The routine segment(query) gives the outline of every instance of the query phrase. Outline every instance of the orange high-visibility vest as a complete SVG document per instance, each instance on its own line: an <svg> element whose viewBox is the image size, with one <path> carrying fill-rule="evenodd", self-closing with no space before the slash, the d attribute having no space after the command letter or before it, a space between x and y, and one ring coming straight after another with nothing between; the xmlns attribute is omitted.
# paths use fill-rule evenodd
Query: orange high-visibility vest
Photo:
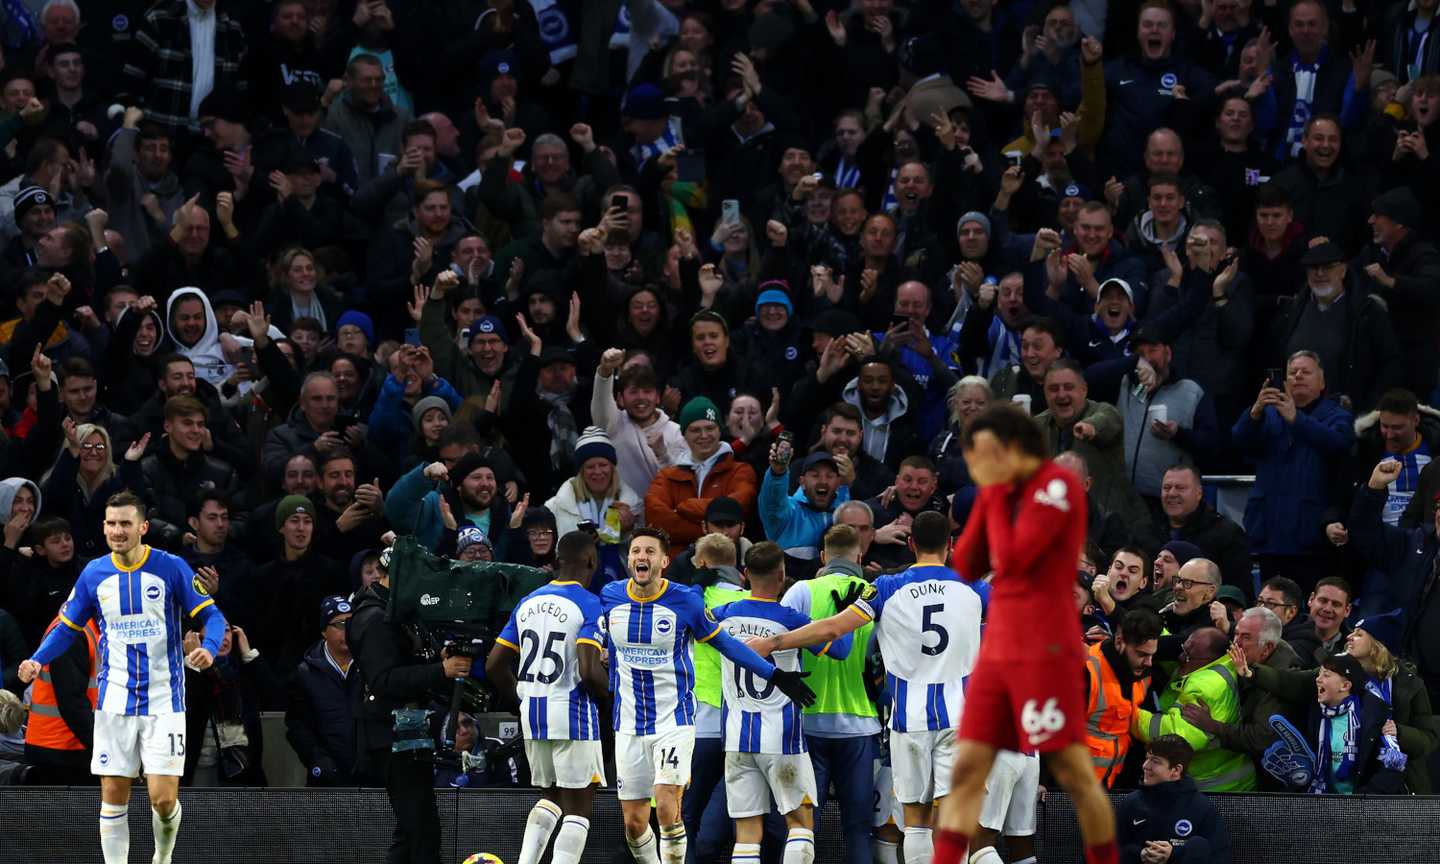
<svg viewBox="0 0 1440 864"><path fill-rule="evenodd" d="M1148 683L1145 679L1134 682L1128 695L1123 691L1121 683L1101 650L1103 642L1089 647L1086 665L1089 682L1086 741L1097 777L1107 787L1112 786L1121 770L1130 746L1132 722L1148 689Z"/></svg>
<svg viewBox="0 0 1440 864"><path fill-rule="evenodd" d="M74 751L83 750L84 746L61 717L48 663L42 670L32 685L30 713L25 739L27 745L52 750ZM89 656L89 678L87 688L87 697L93 711L98 702L98 686L96 678L96 654L99 635L95 622L92 618L81 631L87 645ZM46 635L62 622L57 617L46 630Z"/></svg>

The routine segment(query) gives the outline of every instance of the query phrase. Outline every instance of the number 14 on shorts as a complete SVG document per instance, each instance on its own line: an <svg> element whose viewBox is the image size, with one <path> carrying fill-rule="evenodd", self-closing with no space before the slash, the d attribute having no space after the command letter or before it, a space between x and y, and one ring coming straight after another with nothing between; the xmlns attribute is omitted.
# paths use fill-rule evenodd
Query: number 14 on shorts
<svg viewBox="0 0 1440 864"><path fill-rule="evenodd" d="M1027 737L1029 747L1039 747L1065 727L1066 719L1055 698L1049 698L1041 705L1038 699L1030 699L1023 705L1021 717L1021 726Z"/></svg>

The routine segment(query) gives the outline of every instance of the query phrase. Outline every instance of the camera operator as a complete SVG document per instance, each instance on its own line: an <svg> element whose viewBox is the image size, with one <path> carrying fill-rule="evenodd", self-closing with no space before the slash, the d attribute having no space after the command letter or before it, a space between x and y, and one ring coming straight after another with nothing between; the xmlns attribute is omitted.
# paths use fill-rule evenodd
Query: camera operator
<svg viewBox="0 0 1440 864"><path fill-rule="evenodd" d="M381 555L379 578L357 595L346 636L364 683L355 712L358 755L364 770L384 780L396 821L394 838L386 861L390 863L440 864L441 828L432 788L434 745L405 751L403 738L396 753L396 709L424 709L432 700L431 694L445 690L451 680L470 675L471 658L446 654L441 662L425 662L418 656L419 642L401 626L384 620L390 592L389 569L391 549Z"/></svg>

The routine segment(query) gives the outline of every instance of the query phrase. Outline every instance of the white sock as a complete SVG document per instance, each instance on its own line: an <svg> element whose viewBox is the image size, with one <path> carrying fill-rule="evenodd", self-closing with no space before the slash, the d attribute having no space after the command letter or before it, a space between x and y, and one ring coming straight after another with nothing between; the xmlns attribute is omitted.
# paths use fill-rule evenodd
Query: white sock
<svg viewBox="0 0 1440 864"><path fill-rule="evenodd" d="M904 856L905 864L930 864L933 857L933 842L931 829L927 827L907 827L903 829L904 835Z"/></svg>
<svg viewBox="0 0 1440 864"><path fill-rule="evenodd" d="M812 864L815 856L813 831L798 827L789 829L783 857L783 864Z"/></svg>
<svg viewBox="0 0 1440 864"><path fill-rule="evenodd" d="M106 864L128 864L129 840L128 804L111 804L102 802L100 810L99 831L103 857Z"/></svg>
<svg viewBox="0 0 1440 864"><path fill-rule="evenodd" d="M168 816L163 817L152 807L152 828L156 850L152 860L154 864L170 864L181 822L182 812L181 805L177 799L174 809Z"/></svg>
<svg viewBox="0 0 1440 864"><path fill-rule="evenodd" d="M522 846L518 860L519 864L537 864L543 856L552 834L563 815L561 809L554 803L546 799L541 799L532 808L527 817L523 834Z"/></svg>
<svg viewBox="0 0 1440 864"><path fill-rule="evenodd" d="M678 822L668 826L661 826L660 841L660 856L666 864L685 864L687 845L687 836L683 822Z"/></svg>
<svg viewBox="0 0 1440 864"><path fill-rule="evenodd" d="M969 864L1004 864L1003 860L994 846L988 846L976 851L970 857ZM1030 864L1035 864L1034 859L1030 858Z"/></svg>
<svg viewBox="0 0 1440 864"><path fill-rule="evenodd" d="M731 860L732 864L759 864L760 860L760 844L749 844L736 842L733 847L732 858Z"/></svg>
<svg viewBox="0 0 1440 864"><path fill-rule="evenodd" d="M565 816L556 837L552 864L578 864L584 851L588 834L589 820L578 816Z"/></svg>
<svg viewBox="0 0 1440 864"><path fill-rule="evenodd" d="M872 838L872 854L877 864L899 864L897 844L877 838Z"/></svg>
<svg viewBox="0 0 1440 864"><path fill-rule="evenodd" d="M643 834L637 838L626 837L626 841L633 858L640 864L660 864L659 857L656 846L654 834L647 824Z"/></svg>

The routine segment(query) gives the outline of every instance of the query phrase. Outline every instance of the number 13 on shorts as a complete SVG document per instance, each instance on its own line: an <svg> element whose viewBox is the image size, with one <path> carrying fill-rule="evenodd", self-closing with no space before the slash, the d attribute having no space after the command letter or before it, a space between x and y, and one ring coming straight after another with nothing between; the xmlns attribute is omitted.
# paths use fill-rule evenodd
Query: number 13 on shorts
<svg viewBox="0 0 1440 864"><path fill-rule="evenodd" d="M1065 728L1066 717L1059 707L1057 698L1049 698L1042 705L1038 699L1030 699L1023 705L1021 717L1021 726L1027 737L1029 747L1040 747L1058 732Z"/></svg>

